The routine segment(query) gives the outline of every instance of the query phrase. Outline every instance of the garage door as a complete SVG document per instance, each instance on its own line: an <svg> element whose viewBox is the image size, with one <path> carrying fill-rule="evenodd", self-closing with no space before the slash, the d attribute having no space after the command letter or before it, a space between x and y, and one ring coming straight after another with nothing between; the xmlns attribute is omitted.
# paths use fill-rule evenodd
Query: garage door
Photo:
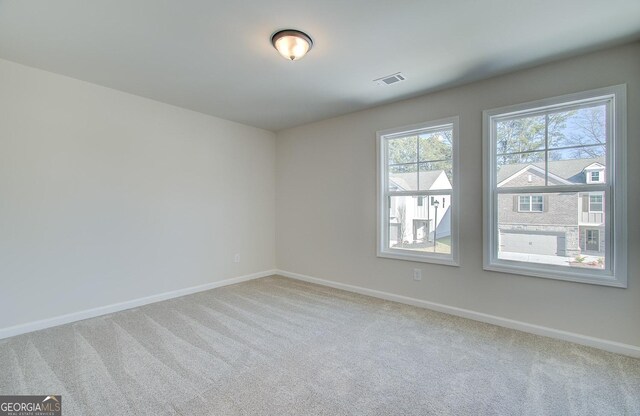
<svg viewBox="0 0 640 416"><path fill-rule="evenodd" d="M501 232L501 251L530 254L549 255L564 255L565 247L565 240L564 235L554 234L535 233L507 232Z"/></svg>

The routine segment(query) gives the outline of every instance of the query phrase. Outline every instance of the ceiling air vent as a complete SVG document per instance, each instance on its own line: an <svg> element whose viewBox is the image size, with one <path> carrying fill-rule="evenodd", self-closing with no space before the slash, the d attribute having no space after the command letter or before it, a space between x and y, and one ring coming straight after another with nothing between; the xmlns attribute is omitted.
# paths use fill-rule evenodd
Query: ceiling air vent
<svg viewBox="0 0 640 416"><path fill-rule="evenodd" d="M406 79L404 75L400 72L394 74L382 77L374 80L374 82L378 85L389 85L397 83L405 80Z"/></svg>

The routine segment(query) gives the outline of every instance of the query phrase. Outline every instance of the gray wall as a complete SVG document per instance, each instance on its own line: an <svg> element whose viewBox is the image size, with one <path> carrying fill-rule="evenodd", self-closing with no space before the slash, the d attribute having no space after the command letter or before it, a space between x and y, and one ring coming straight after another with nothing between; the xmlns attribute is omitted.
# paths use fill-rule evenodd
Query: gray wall
<svg viewBox="0 0 640 416"><path fill-rule="evenodd" d="M0 328L121 302L270 269L275 267L275 134L28 67L0 60ZM241 253L241 263L233 263L234 253Z"/></svg>
<svg viewBox="0 0 640 416"><path fill-rule="evenodd" d="M607 50L497 77L487 80L279 132L277 142L277 261L279 268L287 271L422 299L553 328L640 346L640 247L640 208L640 191L637 180L629 180L629 289L623 289L482 271L482 110L622 83L628 83L628 132L629 178L640 178L640 141L640 43ZM460 267L452 267L376 258L376 180L375 131L436 119L460 115L461 154L461 186ZM424 269L423 280L418 282L411 280L416 267Z"/></svg>

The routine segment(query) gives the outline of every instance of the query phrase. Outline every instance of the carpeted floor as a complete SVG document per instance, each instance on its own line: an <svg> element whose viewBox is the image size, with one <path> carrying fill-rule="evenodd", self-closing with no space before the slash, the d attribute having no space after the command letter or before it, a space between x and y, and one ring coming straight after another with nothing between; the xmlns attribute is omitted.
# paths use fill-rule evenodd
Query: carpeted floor
<svg viewBox="0 0 640 416"><path fill-rule="evenodd" d="M447 415L640 415L640 360L399 304L278 277L268 277L0 341L0 394L63 394L63 415Z"/></svg>

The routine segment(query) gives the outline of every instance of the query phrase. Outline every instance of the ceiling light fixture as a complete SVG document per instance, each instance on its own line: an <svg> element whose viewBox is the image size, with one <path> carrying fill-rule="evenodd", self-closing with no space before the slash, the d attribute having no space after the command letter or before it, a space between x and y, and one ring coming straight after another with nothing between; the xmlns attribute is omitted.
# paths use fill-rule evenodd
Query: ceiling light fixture
<svg viewBox="0 0 640 416"><path fill-rule="evenodd" d="M308 35L300 31L289 29L276 32L271 39L272 44L274 47L285 59L293 61L302 58L313 47L313 41Z"/></svg>

